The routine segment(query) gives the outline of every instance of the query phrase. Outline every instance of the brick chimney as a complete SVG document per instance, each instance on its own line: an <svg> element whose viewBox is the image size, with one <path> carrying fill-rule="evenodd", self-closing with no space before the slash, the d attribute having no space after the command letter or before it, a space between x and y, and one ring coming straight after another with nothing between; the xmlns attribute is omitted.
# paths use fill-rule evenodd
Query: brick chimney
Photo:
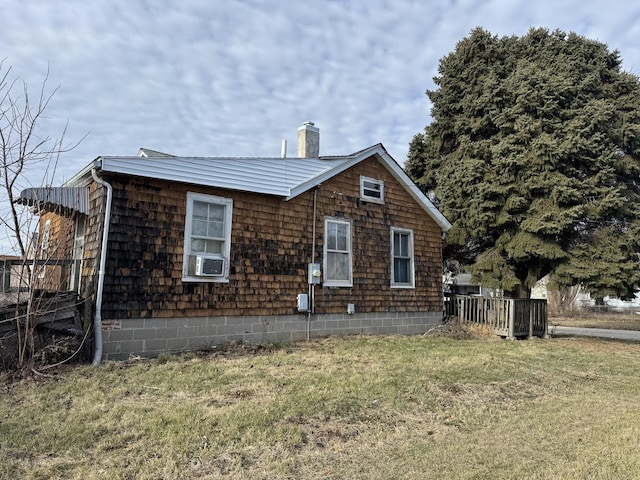
<svg viewBox="0 0 640 480"><path fill-rule="evenodd" d="M319 158L319 129L315 127L313 122L308 121L298 128L297 156L300 158Z"/></svg>

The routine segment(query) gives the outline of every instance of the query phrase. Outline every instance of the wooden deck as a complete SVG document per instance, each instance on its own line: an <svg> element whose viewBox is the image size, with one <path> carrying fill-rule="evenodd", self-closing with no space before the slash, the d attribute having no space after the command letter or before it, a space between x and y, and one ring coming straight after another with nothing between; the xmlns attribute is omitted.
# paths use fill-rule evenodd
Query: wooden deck
<svg viewBox="0 0 640 480"><path fill-rule="evenodd" d="M530 299L496 298L486 298L478 296L451 296L446 305L446 315L450 318L456 318L463 322L490 326L497 335L512 339L525 337L529 338L535 336L546 337L548 324L547 305L546 300Z"/></svg>

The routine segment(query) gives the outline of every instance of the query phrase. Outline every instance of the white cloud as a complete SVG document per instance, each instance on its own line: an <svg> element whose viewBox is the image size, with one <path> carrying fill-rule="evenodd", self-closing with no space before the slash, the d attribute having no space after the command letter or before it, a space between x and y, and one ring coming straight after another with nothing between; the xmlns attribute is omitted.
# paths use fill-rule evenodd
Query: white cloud
<svg viewBox="0 0 640 480"><path fill-rule="evenodd" d="M289 155L295 152L296 127L310 119L321 129L321 154L348 154L381 141L398 162L403 163L411 138L429 122L429 104L424 90L434 88L432 77L437 74L438 60L455 49L456 43L478 25L497 35L524 35L530 27L560 28L600 40L621 52L625 68L638 73L640 60L636 45L640 27L640 6L619 0L562 1L452 0L446 1L392 0L302 2L289 0L211 2L207 0L158 1L100 0L30 0L0 0L1 11L12 12L3 18L3 53L14 72L36 89L50 66L50 86L62 85L47 112L49 119L42 126L54 137L69 120L68 138L76 140L91 132L77 149L63 157L59 179L67 178L99 155L134 155L141 146L177 154L225 156L278 156L282 137L289 141Z"/></svg>

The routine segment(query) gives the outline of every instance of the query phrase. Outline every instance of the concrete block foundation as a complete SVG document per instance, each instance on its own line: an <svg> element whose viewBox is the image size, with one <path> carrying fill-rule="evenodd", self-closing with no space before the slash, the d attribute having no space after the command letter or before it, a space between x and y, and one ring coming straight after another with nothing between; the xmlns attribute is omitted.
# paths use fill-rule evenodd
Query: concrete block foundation
<svg viewBox="0 0 640 480"><path fill-rule="evenodd" d="M157 318L110 320L103 323L103 360L123 360L131 356L154 357L162 353L200 350L234 341L250 344L262 344L298 341L335 335L376 334L392 334L411 335L422 334L435 325L442 324L443 312L377 312L369 313L317 315L253 316L236 317L232 316L185 318Z"/></svg>

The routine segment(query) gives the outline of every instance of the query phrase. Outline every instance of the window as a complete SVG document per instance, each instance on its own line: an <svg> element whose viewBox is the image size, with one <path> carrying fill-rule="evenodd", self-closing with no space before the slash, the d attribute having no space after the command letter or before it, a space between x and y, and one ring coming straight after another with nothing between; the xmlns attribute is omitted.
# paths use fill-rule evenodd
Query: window
<svg viewBox="0 0 640 480"><path fill-rule="evenodd" d="M41 236L40 254L40 258L42 262L38 271L38 278L41 279L45 278L46 266L48 260L48 255L49 241L51 225L51 220L47 219L44 223L43 228L43 232Z"/></svg>
<svg viewBox="0 0 640 480"><path fill-rule="evenodd" d="M378 180L363 176L360 176L360 198L367 201L371 202L380 203L384 203L384 181Z"/></svg>
<svg viewBox="0 0 640 480"><path fill-rule="evenodd" d="M391 281L391 286L398 288L414 288L414 282L413 244L413 234L412 230L396 228L392 228L391 233L391 253L392 261L391 268L392 272Z"/></svg>
<svg viewBox="0 0 640 480"><path fill-rule="evenodd" d="M348 287L352 286L351 236L351 225L348 221L333 219L325 219L325 226L324 257L324 285L329 286L344 286Z"/></svg>
<svg viewBox="0 0 640 480"><path fill-rule="evenodd" d="M71 290L79 292L81 283L81 272L83 253L86 218L86 215L78 214L76 218L76 223L72 256L70 287Z"/></svg>
<svg viewBox="0 0 640 480"><path fill-rule="evenodd" d="M183 268L183 280L192 281L227 282L230 252L232 206L232 199L189 192L187 196L187 202L185 228Z"/></svg>

